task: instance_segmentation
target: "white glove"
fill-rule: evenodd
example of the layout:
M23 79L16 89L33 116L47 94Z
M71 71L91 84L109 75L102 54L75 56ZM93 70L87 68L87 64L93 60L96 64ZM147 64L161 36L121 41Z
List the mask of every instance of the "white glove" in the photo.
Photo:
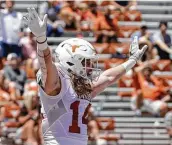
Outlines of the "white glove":
M141 58L147 49L149 47L146 45L143 46L142 49L139 49L138 38L139 37L135 36L133 41L130 46L130 50L129 51L130 55L129 59L134 59L136 62L141 59Z
M35 9L36 8L27 8L28 12L28 14L27 15L23 17L24 22L27 24L33 34L37 37L37 41L41 43L42 42L46 41L47 38L46 37L47 21L47 14L44 15L44 17L43 21L40 19Z

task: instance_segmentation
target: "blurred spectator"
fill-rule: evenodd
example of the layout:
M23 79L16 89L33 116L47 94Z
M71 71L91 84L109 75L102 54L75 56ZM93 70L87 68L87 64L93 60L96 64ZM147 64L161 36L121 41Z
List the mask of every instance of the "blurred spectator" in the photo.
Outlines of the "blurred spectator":
M149 65L154 64L157 62L158 62L159 58L157 50L155 48L151 47L148 47L148 48L144 54L141 59L138 63L139 66L141 67L145 66L144 67ZM146 44L149 46L148 43L142 43L139 45L139 48L141 48Z
M135 36L137 36L139 40L140 47L143 45L147 45L148 47L147 51L146 52L142 58L142 61L145 61L153 59L159 59L157 49L153 48L153 43L152 45L153 40L152 36L149 31L148 33L148 31L147 29L148 29L146 25L142 25L140 31L137 31L132 34L131 38L134 39Z
M10 134L8 133L12 133L9 130L9 128L14 127L12 128L18 127L19 123L17 122L16 121L16 120L20 113L20 106L17 102L16 100L12 100L14 101L10 101L2 106L0 109L0 128L1 126L0 130L2 131L1 134L2 132L1 136L7 136Z
M138 77L138 82L140 85L140 89L137 88L137 89L134 94L134 95L131 100L132 104L132 109L136 111L136 115L141 115L141 108L143 107L150 113L157 116L163 116L166 114L167 110L167 104L164 102L169 101L170 98L169 87L163 86L163 85L156 77L152 75L152 71L151 67L143 67L142 69L138 70L137 69Z
M110 5L114 5L114 1L101 0L99 3L99 5L105 7Z
M146 25L142 25L140 29L140 31L137 31L132 34L131 38L134 39L134 36L137 36L139 40L139 42L150 41L152 42L153 40L151 39L153 39L150 32L148 32L148 29Z
M42 144L42 140L40 132L40 117L39 112L40 108L39 99L36 92L31 91L26 94L25 93L24 98L25 98L24 103L20 103L16 101L11 101L3 107L1 109L1 120L6 120L6 122L0 126L4 127L2 128L8 128L5 130L7 130L12 127L12 128L17 127L14 137L15 140L20 139L25 143L28 145L38 145ZM8 120L9 118L13 118L13 120ZM6 134L4 131L3 134ZM7 135L10 136L10 134Z
M25 60L26 59L30 58L32 59L36 58L36 50L37 44L36 46L36 41L33 34L31 32L29 28L27 28L26 31L26 37L21 38L20 43L20 44L22 48L22 54Z
M25 82L27 81L26 78L27 80L26 73L25 74L24 70L20 69L19 61L17 55L14 53L10 53L9 55L8 53L7 59L8 63L4 68L4 72L6 79L13 82L14 84L15 82L15 87L20 91L21 95L23 94L24 86Z
M2 1L0 1L0 9L3 9L2 5Z
M113 8L113 6L109 6L105 9L105 13L104 15L100 15L97 13L93 14L96 16L97 14L97 18L94 21L93 32L94 30L96 35L97 33L97 43L107 42L111 43L109 42L117 42L117 37L119 30L118 22L116 18L112 16L114 15L112 14Z
M58 13L59 13L61 8L63 4L63 2L48 0L48 1L41 4L39 10L40 15L43 17L46 13L48 14L47 29L47 36L53 36L58 37L62 35L64 31L65 24L64 21L60 20L59 21Z
M25 86L25 90L24 95L31 91L34 92L36 92L37 94L38 90L38 85L35 79L35 81L31 80L33 81L28 82Z
M141 59L138 63L138 67L135 68L135 69L137 72L141 70L146 67L148 67L153 64L156 64L158 62L159 58L159 57L158 53L156 49L152 47L148 47L148 48L144 54ZM148 43L140 43L139 48L141 48L146 44Z
M89 7L87 3L80 3L78 6L78 13L80 16L80 26L81 28L79 29L84 30L90 30L91 29L91 25L94 18L93 14L91 12L91 7Z
M11 82L5 78L5 75L3 70L1 70L0 73L0 95L1 93L0 98L0 100L8 101L9 100L16 100L20 98L20 93L18 89L17 91L15 84L12 82Z
M40 108L39 99L36 92L30 91L31 92L26 92L28 93L24 95L25 101L25 102L22 108L21 109L20 116L19 114L18 120L20 124L21 127L17 130L17 138L23 139L22 140L29 145L38 145L42 144L42 140L40 135L40 119L39 110Z
M3 100L9 101L10 99L10 94L8 92L8 87L6 82L5 81L4 71L2 70L0 70L0 101L5 101Z
M56 0L48 0L48 1L41 3L40 7L39 8L39 13L42 19L46 12L47 13L48 13L51 20L56 20L57 16L56 14L59 12L63 4L64 3Z
M6 57L9 53L14 52L18 55L21 56L21 49L18 44L19 41L21 36L22 36L21 30L21 26L22 14L13 10L13 7L15 2L10 0L6 0L5 4L5 8L2 12L1 10L1 15L0 20L1 18L1 23L2 35L0 39L1 42L2 52L3 57Z
M4 9L5 7L5 2L6 1L2 0L0 2L0 10Z
M170 54L172 54L172 49L170 47L172 44L170 35L166 32L168 27L168 23L166 22L160 22L159 27L160 31L159 29L159 32L155 33L153 36L153 40L156 48L157 48L159 56L160 56L160 59L170 59Z
M172 111L169 111L165 116L165 123L167 131L171 138L172 136Z
M34 68L35 76L38 71L40 67L39 64L38 59L37 58L33 60L33 68L32 66L33 70Z
M80 21L81 25L81 29L87 30L91 30L95 31L93 30L97 29L96 22L98 19L102 17L102 12L101 14L97 7L97 4L93 3L90 4L88 8L88 6L87 3L82 3L77 7L79 7L79 11L78 12L81 17L80 19L81 23ZM89 2L91 2L90 0Z
M95 117L94 113L94 109L90 107L88 117L89 122L88 123L88 128L89 140L91 141L91 145L103 145L107 144L107 141L111 141L109 140L116 142L120 139L120 135L112 134L114 135L110 134L110 131L114 131L115 126L115 122L113 118L109 117L101 117L99 118ZM101 130L108 131L107 133L103 134L101 134Z
M89 113L88 117L89 115L88 121L89 119L88 126L88 130L89 138L92 142L92 144L90 145L102 145L107 144L107 141L103 139L100 138L100 131L98 125L96 121L96 117L94 115L94 109L92 108L89 109Z
M64 4L60 11L59 18L65 22L65 29L70 30L74 30L74 29L78 31L76 32L80 32L80 16L76 13L76 9L73 7L75 7L75 3L72 1L65 3L65 6Z
M115 8L119 8L122 12L130 10L136 10L137 8L137 1L135 0L122 0L124 1L119 0L115 0L113 4L117 7Z
M1 127L7 127L11 126L12 122L11 123L10 118L13 118L14 121L18 116L20 113L20 107L16 100L12 100L14 101L9 101L8 103L3 105L4 106L0 108L0 119L1 119L0 121ZM5 132L4 133L5 135Z
M153 41L152 35L150 32L149 33L147 29L148 29L146 25L142 25L140 31L135 31L137 32L133 33L131 37L133 41L133 39L136 35L137 36L139 40L139 48L142 48L142 46L147 45L148 47L148 48L144 54L143 55L141 59L138 63L139 66L135 69L138 71L138 70L148 66L152 64L155 64L159 59L159 57L157 49L154 48L152 43Z
M3 54L2 53L1 40L2 42L2 27L0 23L0 56L1 58ZM3 10L2 1L0 1L0 19L2 17L3 13L1 12L3 12L2 8Z

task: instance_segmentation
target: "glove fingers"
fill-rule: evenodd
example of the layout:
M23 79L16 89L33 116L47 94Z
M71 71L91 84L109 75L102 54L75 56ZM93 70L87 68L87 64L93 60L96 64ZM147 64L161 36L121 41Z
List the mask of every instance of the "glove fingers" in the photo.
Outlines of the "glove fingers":
M24 17L23 15L23 20L25 18L28 22L29 20L29 14L27 13Z
M23 23L22 24L26 27L28 27L28 20L26 16L24 16L22 21Z
M145 54L146 49L147 51L148 46L146 45L144 45L141 50L143 54L144 52Z
M30 8L27 8L28 14L30 12Z
M47 14L45 14L44 17L43 21L43 25L46 25L47 23Z
M133 41L132 42L130 46L130 48L131 52L133 48L136 48L134 47L138 45L138 38L139 37L135 36Z
M30 24L32 19L31 14L30 8L27 8L28 12L28 23Z
M32 14L34 18L38 18L38 15L35 9L36 8L31 8L32 10Z
M135 36L133 42L131 43L136 44L138 43L138 38L139 37Z
M23 24L26 28L27 27L30 25L30 20L28 12L26 15L22 17Z
M36 17L35 16L32 8L30 8L30 15L33 21Z
M29 8L27 8L29 16L30 18L31 16L31 9Z
M130 53L132 54L137 52L138 50L138 44L131 44L130 49Z
M31 20L35 19L34 18L33 12L31 8L27 8L29 13L29 19Z

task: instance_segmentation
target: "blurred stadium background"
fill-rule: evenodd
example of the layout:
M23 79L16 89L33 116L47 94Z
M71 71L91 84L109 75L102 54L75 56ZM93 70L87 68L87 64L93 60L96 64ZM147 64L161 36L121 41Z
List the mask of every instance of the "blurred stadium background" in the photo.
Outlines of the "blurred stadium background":
M40 124L41 118L39 100L37 93L37 86L35 76L39 66L36 56L36 44L33 36L22 21L23 16L26 15L28 7L35 7L41 17L48 12L48 19L47 33L49 46L54 50L60 42L71 37L78 37L87 40L93 44L99 54L99 67L104 70L124 62L128 57L129 46L133 36L138 36L140 45L146 44L150 47L143 58L134 69L130 71L115 84L96 97L92 102L92 109L90 110L89 125L89 145L104 145L106 144L113 145L117 144L122 145L172 145L172 100L171 96L172 78L171 65L172 43L170 38L172 34L172 0L150 1L114 1L106 1L102 0L96 1L61 1L57 0L51 1L41 1L37 0L33 1L0 1L0 2L0 98L0 145L41 145L42 141L40 133Z

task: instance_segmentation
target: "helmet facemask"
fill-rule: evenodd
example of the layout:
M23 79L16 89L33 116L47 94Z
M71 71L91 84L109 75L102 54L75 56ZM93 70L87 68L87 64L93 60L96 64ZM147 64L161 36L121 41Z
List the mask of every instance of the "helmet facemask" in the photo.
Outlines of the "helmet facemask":
M100 73L100 71L102 70L98 69L98 59L96 55L94 58L85 58L82 56L77 54L72 57L72 61L68 61L67 64L71 67L69 67L68 71L85 79L92 81L97 81L99 77Z
M94 80L95 82L99 77L100 73L100 69L98 69L98 60L95 58L90 58L92 59L86 58L84 58L81 63L83 66L84 74L83 72L82 77L88 79L92 81Z

